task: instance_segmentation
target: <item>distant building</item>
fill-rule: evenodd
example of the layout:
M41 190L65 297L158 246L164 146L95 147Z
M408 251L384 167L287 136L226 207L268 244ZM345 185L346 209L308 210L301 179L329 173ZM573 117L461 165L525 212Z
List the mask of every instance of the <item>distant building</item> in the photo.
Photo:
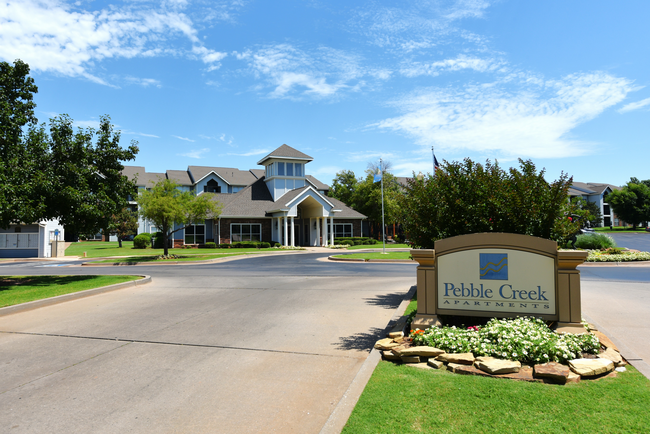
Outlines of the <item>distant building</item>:
M621 188L610 184L596 183L591 183L573 182L569 190L569 197L581 197L587 201L596 203L600 209L603 219L600 226L620 226L625 223L615 215L607 201L607 195L614 190L618 190Z
M263 169L242 170L233 168L206 166L189 166L187 170L168 170L164 173L146 172L143 166L125 166L122 173L135 181L139 189L150 188L158 181L166 178L176 181L182 190L191 192L197 195L207 194L222 205L221 216L173 233L174 248L184 244L229 243L240 241L258 241L277 242L285 246L317 246L333 244L335 237L361 236L361 221L367 217L350 208L341 201L325 196L330 188L306 172L305 166L314 158L286 145L282 145L259 161ZM140 219L138 233L158 231L151 223ZM137 212L137 202L130 198L130 208Z

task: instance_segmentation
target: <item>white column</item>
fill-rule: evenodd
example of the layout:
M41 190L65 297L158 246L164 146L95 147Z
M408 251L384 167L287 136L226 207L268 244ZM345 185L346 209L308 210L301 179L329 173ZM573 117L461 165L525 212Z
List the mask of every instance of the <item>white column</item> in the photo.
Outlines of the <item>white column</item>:
M325 216L323 219L323 234L324 246L326 246L326 248L329 244L329 241L327 223L327 219Z
M295 237L294 222L294 218L292 215L291 220L291 246L294 247L295 247Z
M284 246L288 246L289 239L288 238L288 221L286 216L284 216L284 240L283 244Z
M334 243L334 225L333 216L331 216L330 219L330 243L333 247Z
M320 238L321 234L320 221L321 220L320 218L316 218L316 225L317 223L316 230L316 246L321 246Z

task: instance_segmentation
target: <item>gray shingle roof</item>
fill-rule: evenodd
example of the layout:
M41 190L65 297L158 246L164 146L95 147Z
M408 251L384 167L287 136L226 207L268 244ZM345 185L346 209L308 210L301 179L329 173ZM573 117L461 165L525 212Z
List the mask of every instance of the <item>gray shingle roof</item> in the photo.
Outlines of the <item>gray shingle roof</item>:
M175 170L167 170L166 172L167 178L172 180L183 186L191 186L192 182L190 177L187 171Z
M124 166L124 168L121 173L126 176L131 180L137 179L136 184L138 186L151 187L160 180L166 178L166 173L160 173L146 172L144 167L140 166Z
M195 183L213 171L226 182L230 185L245 186L251 184L257 180L256 176L249 170L245 171L233 168L198 166L189 166L188 170Z
M301 160L312 161L313 158L285 144L273 151L258 162L258 164L263 164L263 162L271 158L290 159L296 159Z
M311 175L305 175L306 179L318 190L329 190L330 188L329 186L323 183Z
M274 202L263 178L244 189L234 194L226 194L220 193L212 195L214 199L222 204L221 218L234 217L245 217L256 218L269 216L268 212L286 207L289 202L310 187L302 187L290 191ZM353 210L337 199L326 197L327 200L334 205L334 209L340 209L341 213L336 213L336 218L365 218L365 216Z

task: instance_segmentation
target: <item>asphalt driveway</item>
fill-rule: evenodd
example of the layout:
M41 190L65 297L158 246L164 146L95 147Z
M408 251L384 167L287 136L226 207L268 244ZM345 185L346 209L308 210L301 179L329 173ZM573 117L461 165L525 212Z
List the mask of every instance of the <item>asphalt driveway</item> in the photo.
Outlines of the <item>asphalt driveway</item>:
M330 264L316 261L317 254L245 259L222 264L128 269L104 269L100 272L152 274L152 283L0 318L0 431L15 433L144 433L319 432L345 393L411 285L415 285L415 266L398 264ZM60 274L91 274L98 271L77 267L58 268ZM47 274L53 270L33 268L32 272ZM3 268L4 275L12 268Z

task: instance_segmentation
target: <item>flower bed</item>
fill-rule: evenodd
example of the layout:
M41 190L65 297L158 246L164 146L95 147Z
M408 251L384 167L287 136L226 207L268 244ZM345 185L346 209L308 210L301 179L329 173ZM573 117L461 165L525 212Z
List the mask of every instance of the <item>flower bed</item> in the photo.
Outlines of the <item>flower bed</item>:
M518 361L526 363L543 363L551 361L564 362L579 357L581 353L597 354L600 348L600 344L597 337L586 332L580 335L566 334L561 335L552 331L542 319L525 317L513 319L492 319L484 326L474 326L467 329L452 327L431 328L424 331L420 330L412 331L411 336L414 345L435 347L450 353L472 353L476 356L487 356Z
M605 251L594 250L590 250L586 262L618 262L641 261L650 261L650 252L630 252L630 251L612 254Z

